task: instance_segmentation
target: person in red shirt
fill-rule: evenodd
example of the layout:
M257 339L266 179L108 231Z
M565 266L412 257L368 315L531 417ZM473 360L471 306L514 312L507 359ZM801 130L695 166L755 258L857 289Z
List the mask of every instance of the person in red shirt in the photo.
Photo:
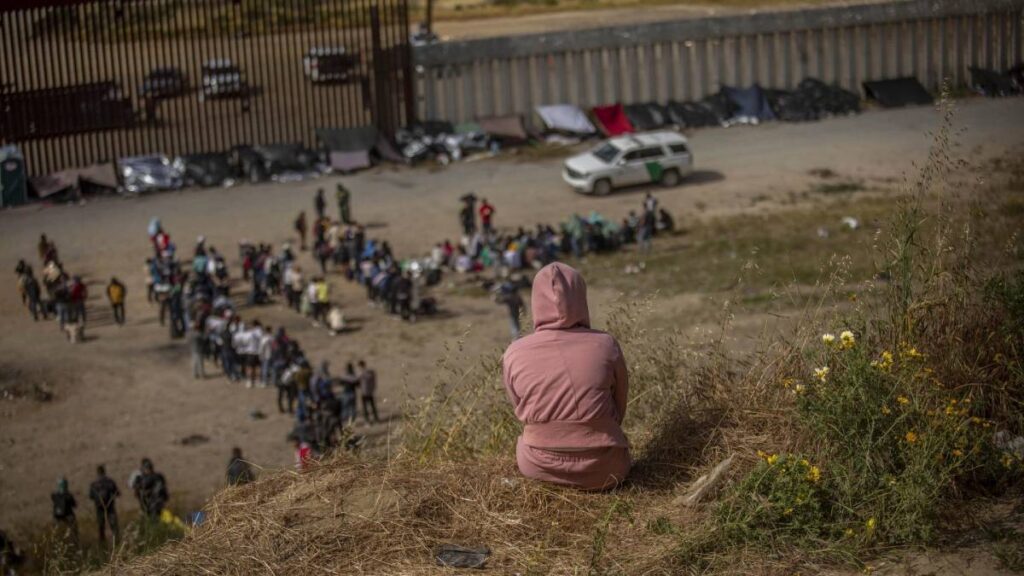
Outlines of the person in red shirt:
M78 323L84 326L86 322L86 310L87 290L86 286L82 281L81 277L74 275L69 291L69 298L72 308L73 316Z
M482 228L485 235L489 235L493 232L492 219L495 211L494 207L490 204L486 198L484 198L479 209L479 213L481 218Z

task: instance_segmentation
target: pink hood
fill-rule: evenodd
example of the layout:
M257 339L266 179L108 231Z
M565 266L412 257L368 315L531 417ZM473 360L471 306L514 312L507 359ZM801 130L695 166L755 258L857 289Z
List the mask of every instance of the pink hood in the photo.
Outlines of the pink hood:
M570 266L556 262L545 267L537 273L533 281L531 303L535 331L564 329L577 327L590 328L590 321L587 300L587 288L582 276Z
M615 339L606 333L590 329L585 283L577 271L565 264L555 263L544 267L534 278L531 301L536 332L511 344L503 357L504 383L517 417L525 425L522 440L527 446L555 450L575 450L613 446L627 447L628 443L621 429L628 394L628 377L622 353Z

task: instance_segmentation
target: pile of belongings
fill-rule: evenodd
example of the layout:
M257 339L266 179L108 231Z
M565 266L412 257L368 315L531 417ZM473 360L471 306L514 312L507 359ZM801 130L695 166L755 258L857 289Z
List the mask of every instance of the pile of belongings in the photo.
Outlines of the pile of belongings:
M340 172L349 172L370 167L374 164L374 155L382 155L377 151L380 135L376 127L372 125L350 128L317 128L316 133L318 145L331 169Z
M792 91L762 89L772 111L777 119L783 121L810 121L829 117L855 114L860 112L860 99L858 94L824 82L814 78L806 78Z
M970 87L981 95L989 97L1004 97L1024 93L1024 64L1019 64L1002 73L992 70L975 67L968 67L971 77Z
M671 101L664 105L652 102L627 105L617 104L593 107L592 116L604 135L609 136L655 130L665 127L696 128L742 124L756 124L772 120L795 121L809 121L831 116L852 114L860 112L860 99L857 94L812 78L805 78L794 91L764 89L756 84L746 88L723 86L717 93L709 95L698 102L683 102ZM585 115L576 108L568 106L538 108L538 112L549 128L581 135L587 134L590 126Z
M52 200L80 198L82 194L97 193L103 193L116 190L118 186L117 170L112 162L105 162L83 167L71 168L35 177L30 180L38 199L48 198Z
M184 177L185 185L192 186L196 185L204 187L225 186L232 186L239 174L232 164L228 153L200 153L198 154L188 154L177 157L174 161L174 166Z
M254 183L268 181L294 181L317 177L325 171L325 167L321 164L318 153L299 144L273 144L257 146L242 145L236 146L228 152L228 161L238 176Z
M868 81L863 83L864 92L868 98L873 99L886 108L902 107L912 105L929 105L933 103L933 97L918 80L915 76L875 81Z
M157 191L180 189L184 184L184 175L165 154L148 155L122 158L117 161L117 168L121 183L121 189L125 192L132 194Z
M415 123L396 132L395 141L403 157L411 164L432 157L440 164L445 165L454 160L460 160L467 152L490 149L491 142L489 137L478 124L473 123L462 125L457 129L451 122L432 120Z

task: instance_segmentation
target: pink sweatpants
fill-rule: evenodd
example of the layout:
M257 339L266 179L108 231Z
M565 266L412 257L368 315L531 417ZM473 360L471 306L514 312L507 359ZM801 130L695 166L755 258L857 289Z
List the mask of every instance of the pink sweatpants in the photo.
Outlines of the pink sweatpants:
M517 443L517 461L519 469L524 476L534 479L573 487L585 490L602 490L615 487L625 479L631 469L631 459L627 448L613 447L594 448L583 451L559 452L537 448L525 445L521 437Z

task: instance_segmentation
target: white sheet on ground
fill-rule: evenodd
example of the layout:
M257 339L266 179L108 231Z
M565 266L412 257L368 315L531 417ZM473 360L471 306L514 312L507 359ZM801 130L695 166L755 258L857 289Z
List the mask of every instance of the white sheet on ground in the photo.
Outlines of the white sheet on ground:
M593 134L597 131L584 112L578 107L566 104L539 106L535 110L549 129L562 131L577 134Z

